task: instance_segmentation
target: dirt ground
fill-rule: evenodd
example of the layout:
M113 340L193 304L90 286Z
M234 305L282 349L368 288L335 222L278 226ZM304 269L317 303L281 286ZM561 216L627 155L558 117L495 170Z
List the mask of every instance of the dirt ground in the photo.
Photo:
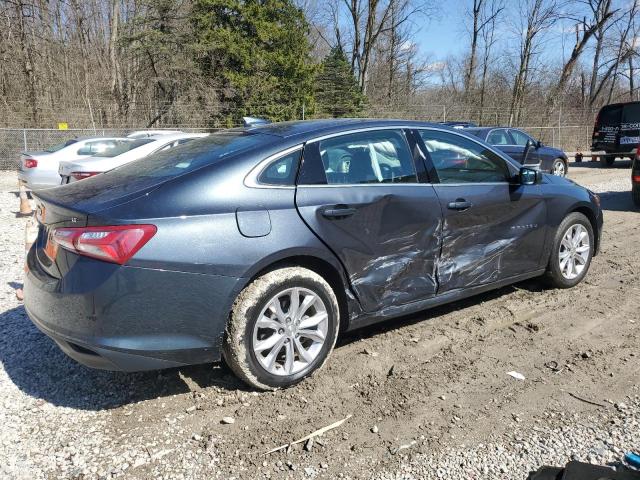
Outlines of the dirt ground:
M206 365L162 372L134 374L96 372L68 361L52 351L65 382L73 382L61 389L26 392L55 407L89 412L73 426L79 436L94 429L102 439L96 449L77 445L77 452L85 457L74 470L73 456L43 469L46 476L148 478L372 478L379 472L391 472L416 454L493 441L517 429L538 427L554 422L550 410L586 414L599 408L576 397L599 403L619 402L636 393L640 379L639 342L640 310L640 214L631 203L629 162L619 161L613 169L601 169L594 163L570 164L570 178L601 193L605 222L601 252L594 260L585 282L571 290L549 290L539 281L529 281L405 318L397 319L341 337L325 369L295 388L269 394L248 391L225 367ZM310 445L298 444L287 450L264 456L265 451L305 436L317 429L350 416L348 420ZM523 374L527 380L517 381L505 373L514 370ZM222 417L234 417L234 424L221 424Z

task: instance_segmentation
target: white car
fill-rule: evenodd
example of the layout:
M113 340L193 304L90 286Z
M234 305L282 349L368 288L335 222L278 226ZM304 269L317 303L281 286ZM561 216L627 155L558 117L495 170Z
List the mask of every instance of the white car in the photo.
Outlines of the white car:
M160 151L164 151L197 138L205 137L209 133L179 133L181 134L163 135L149 138L129 139L120 146L104 154L96 155L89 159L76 162L61 162L59 168L59 184L63 185L88 178Z
M58 172L60 161L78 161L96 154L103 154L117 147L128 140L124 138L114 137L86 137L82 138L71 139L38 152L24 152L21 156L18 173L19 179L25 183L26 187L35 190L54 187L60 185L60 178Z
M126 138L141 138L154 137L162 135L185 133L179 130L138 130L140 131L135 131L128 134Z

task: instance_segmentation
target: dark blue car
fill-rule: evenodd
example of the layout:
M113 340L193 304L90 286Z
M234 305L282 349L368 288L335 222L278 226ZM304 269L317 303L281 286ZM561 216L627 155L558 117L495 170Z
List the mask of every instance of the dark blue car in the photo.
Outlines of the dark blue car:
M254 387L266 389L291 386L324 365L340 332L425 309L544 274L555 287L573 287L583 279L600 242L602 215L598 196L572 182L518 165L513 159L465 132L427 123L379 120L327 120L276 124L221 132L143 159L84 181L37 193L39 236L28 254L24 304L31 320L69 355L83 364L98 368L133 371L211 362L224 358L237 375Z
M566 176L568 169L568 157L562 150L547 146L535 139L520 129L503 127L479 127L475 128L466 128L465 131L478 137L507 154L520 164L530 166L558 176Z

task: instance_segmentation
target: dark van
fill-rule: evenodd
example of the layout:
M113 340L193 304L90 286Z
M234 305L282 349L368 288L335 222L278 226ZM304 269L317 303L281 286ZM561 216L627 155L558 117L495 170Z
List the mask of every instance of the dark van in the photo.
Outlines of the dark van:
M596 118L592 139L592 151L604 151L605 155L599 156L602 166L611 166L617 157L633 159L640 141L640 102L628 102L606 105L600 110Z

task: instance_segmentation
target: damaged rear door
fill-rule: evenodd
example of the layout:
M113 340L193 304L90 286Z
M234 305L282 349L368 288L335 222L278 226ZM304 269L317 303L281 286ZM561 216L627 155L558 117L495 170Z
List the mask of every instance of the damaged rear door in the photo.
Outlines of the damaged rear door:
M516 179L517 170L502 158L482 144L456 133L433 129L419 129L419 133L426 156L427 168L434 179L434 187L441 205L444 219L442 229L442 249L438 265L437 279L439 284L438 293L489 283L532 272L544 267L542 257L546 232L546 205L540 193L540 185L521 185Z
M417 164L410 150L416 145L412 136L408 141L403 130L396 128L371 130L329 136L307 143L298 179L296 203L300 215L313 232L328 246L341 261L350 279L351 285L364 311L370 312L434 296L437 290L435 275L435 264L440 247L439 238L442 210L432 185L418 183L418 175L425 174L424 165ZM416 164L422 169L416 172Z

